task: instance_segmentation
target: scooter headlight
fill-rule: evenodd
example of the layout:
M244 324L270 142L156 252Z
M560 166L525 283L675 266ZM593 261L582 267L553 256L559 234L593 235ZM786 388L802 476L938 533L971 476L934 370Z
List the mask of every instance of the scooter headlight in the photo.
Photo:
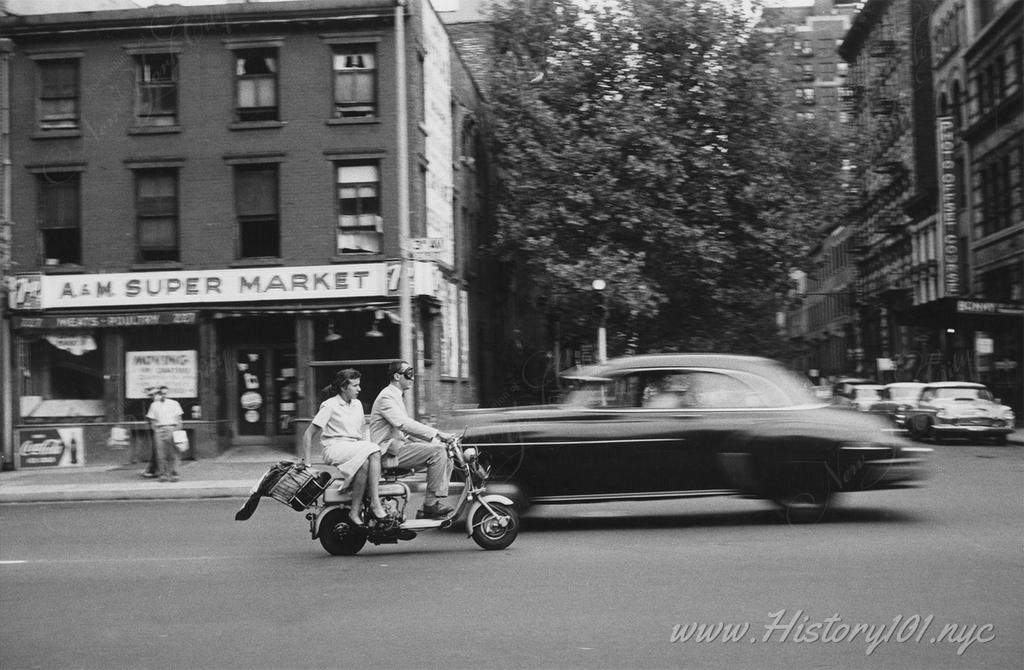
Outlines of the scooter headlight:
M468 447L463 450L463 458L467 463L472 462L477 459L478 454L478 450L474 447Z

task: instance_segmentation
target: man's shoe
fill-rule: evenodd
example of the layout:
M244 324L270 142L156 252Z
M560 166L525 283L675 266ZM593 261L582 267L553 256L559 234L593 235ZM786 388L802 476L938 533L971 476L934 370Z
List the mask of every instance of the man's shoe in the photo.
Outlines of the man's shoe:
M454 512L454 508L443 504L439 501L431 505L424 505L423 507L417 514L417 519L442 519L447 517Z
M157 478L157 474L152 472L146 471L140 473L140 475L145 478Z

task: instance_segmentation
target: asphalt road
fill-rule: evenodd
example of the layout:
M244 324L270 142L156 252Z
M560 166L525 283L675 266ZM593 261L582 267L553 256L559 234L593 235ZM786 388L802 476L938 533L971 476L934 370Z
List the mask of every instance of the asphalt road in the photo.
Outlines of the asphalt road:
M934 477L923 489L850 495L827 523L788 527L761 502L726 499L545 508L525 519L523 532L509 550L483 552L460 532L434 532L396 546L368 547L356 557L331 557L310 539L302 515L266 499L249 522L233 521L237 500L0 505L0 664L2 668L623 668L1019 668L1024 654L1021 630L1024 596L1021 488L1024 464L1020 448L946 446L936 449Z

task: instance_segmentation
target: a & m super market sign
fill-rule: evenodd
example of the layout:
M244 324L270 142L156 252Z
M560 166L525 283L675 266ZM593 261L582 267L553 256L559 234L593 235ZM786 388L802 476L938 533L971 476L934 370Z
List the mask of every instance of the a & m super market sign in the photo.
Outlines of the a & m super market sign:
M9 296L12 310L26 310L195 303L223 303L272 300L298 300L387 296L395 286L392 268L383 263L361 264L255 269L223 269L219 270L67 275L18 275L13 277Z

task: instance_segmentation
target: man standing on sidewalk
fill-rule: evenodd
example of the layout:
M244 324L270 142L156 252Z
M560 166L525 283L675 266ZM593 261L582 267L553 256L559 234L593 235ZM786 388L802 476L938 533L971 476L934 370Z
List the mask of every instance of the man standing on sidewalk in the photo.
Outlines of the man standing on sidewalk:
M180 430L183 426L182 419L183 411L179 403L175 400L167 397L168 386L159 386L155 394L154 400L149 409L147 416L153 431L159 478L160 482L177 481L179 477L180 455L177 447L174 443L173 434L175 430Z
M445 518L454 511L452 507L445 505L451 473L451 464L443 445L433 440L449 441L454 437L409 417L403 398L404 392L413 387L414 371L411 365L403 360L389 363L388 374L390 382L379 394L373 404L369 418L370 440L385 450L385 455L397 456L398 467L414 468L426 466L426 494L423 507L417 518ZM407 436L420 439L414 441Z

